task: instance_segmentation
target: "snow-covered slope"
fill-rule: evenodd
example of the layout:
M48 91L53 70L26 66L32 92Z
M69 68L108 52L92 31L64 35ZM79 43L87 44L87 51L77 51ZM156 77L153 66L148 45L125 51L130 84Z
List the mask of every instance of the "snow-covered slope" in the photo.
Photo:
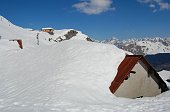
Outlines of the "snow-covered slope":
M123 59L126 53L114 46L99 43L95 43L84 41L85 35L78 31L76 31L76 37L69 33L72 30L60 30L54 31L54 35L38 31L30 31L13 25L5 19L3 17L0 26L0 34L2 38L0 41L0 112L144 112L169 112L170 108L170 93L169 91L158 96L150 98L136 99L131 99L117 98L109 91L109 87L117 72L117 67ZM8 41L10 39L17 39L23 39L24 49L20 50L14 42ZM170 73L163 71L159 73L163 75L165 81ZM40 44L38 47L36 37L39 32ZM57 43L54 41L60 41L64 42ZM69 39L71 40L63 41Z
M13 49L13 50L17 50L18 48L18 50L21 48L19 48L17 43L15 42L4 39L2 40L0 40L0 52L5 51L9 51Z
M30 109L35 112L36 107L45 112L49 109L54 108L62 108L62 104L67 109L67 105L78 104L84 105L85 104L106 104L112 102L114 97L111 93L109 89L110 84L114 77L116 73L118 65L124 57L125 53L117 48L109 45L100 44L94 43L78 40L70 40L50 46L47 46L31 49L22 50L14 52L7 52L4 54L0 54L0 62L5 64L0 64L0 100L4 104L0 104L0 108L6 112L11 111L11 108L6 108L9 106L14 107L13 111L17 111L24 109Z
M33 31L19 27L15 25L14 25L6 19L4 17L0 16L0 36L1 40L21 39L22 39L24 48L33 47L37 46L37 36L38 34L39 44L41 46L46 45L50 45L60 41L72 39L85 40L91 39L87 36L88 35L83 34L79 31L77 31L73 29L56 30L54 31L54 35L51 35L47 33L40 31Z
M88 42L79 40L69 40L64 42L48 46L37 47L33 49L26 49L7 52L0 54L0 63L0 111L3 112L54 112L115 112L119 111L124 112L137 112L141 111L156 112L169 112L170 106L170 93L169 91L160 95L156 97L151 98L135 99L133 100L129 99L117 98L109 91L109 87L111 82L115 76L119 63L121 62L125 55L124 51L110 45L95 43ZM170 72L166 72L166 76L163 76L166 81L167 76Z

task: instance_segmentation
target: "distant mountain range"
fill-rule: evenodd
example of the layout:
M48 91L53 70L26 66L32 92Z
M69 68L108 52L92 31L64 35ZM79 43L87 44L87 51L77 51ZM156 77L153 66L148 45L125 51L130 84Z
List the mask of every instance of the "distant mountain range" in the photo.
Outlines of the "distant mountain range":
M150 64L158 71L165 70L170 71L170 38L163 38L155 37L157 38L153 38L135 39L130 39L121 41L121 40L114 38L113 38L109 40L108 39L101 42L103 43L110 44L112 44L118 47L119 48L132 53L138 55L145 55L145 56Z
M121 41L121 40L115 38L109 39L102 41L102 43L111 44L112 44L123 50L131 52L134 54L143 55L151 54L166 53L170 53L170 38L165 38L155 37L157 38L152 38L136 39L130 39Z

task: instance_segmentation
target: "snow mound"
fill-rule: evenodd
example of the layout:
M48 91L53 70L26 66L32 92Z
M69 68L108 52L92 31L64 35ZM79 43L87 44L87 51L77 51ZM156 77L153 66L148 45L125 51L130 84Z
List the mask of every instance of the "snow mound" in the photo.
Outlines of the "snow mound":
M123 59L125 55L123 51L113 46L108 45L100 44L77 40L70 40L49 46L37 47L33 49L27 49L19 50L16 52L6 52L6 54L1 54L0 59L0 69L0 112L54 112L52 111L60 112L115 112L119 111L124 112L136 112L140 111L153 112L169 112L170 106L170 90L158 96L154 97L145 98L139 99L127 99L114 97L109 90L110 83L114 78L117 71L117 67ZM161 76L163 76L165 80L170 73L170 72L160 72Z
M109 87L117 71L117 67L125 55L124 51L120 50L117 48L109 45L93 43L84 41L76 40L70 40L50 46L43 47L32 49L21 50L12 54L5 56L4 54L0 58L0 62L5 64L0 64L0 99L11 104L18 102L28 105L29 104L56 104L64 102L68 102L86 104L90 104L107 103L112 101L114 96L110 93Z
M12 50L16 49L14 50L18 50L21 49L17 46L19 46L17 42L11 41L5 39L1 39L3 40L0 40L0 52L4 51L8 51Z

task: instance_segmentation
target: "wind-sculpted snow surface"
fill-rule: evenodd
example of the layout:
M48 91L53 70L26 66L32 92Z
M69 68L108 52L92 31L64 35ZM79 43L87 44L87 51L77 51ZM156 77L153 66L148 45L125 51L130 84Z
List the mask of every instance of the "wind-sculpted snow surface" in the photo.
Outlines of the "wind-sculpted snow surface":
M79 40L69 40L54 45L48 46L38 47L33 49L29 49L17 50L12 52L8 52L0 55L0 112L114 112L118 111L125 112L141 112L145 111L152 112L160 112L164 111L169 112L170 108L170 92L163 93L162 95L153 98L133 99L129 99L117 98L109 92L109 87L111 82L115 76L118 66L126 54L121 50L113 46L88 42Z
M110 84L116 73L116 67L124 57L124 52L115 47L107 45L87 42L83 41L69 41L59 43L55 45L30 49L22 50L7 54L1 55L0 60L2 64L0 66L0 98L3 103L1 106L1 111L10 111L12 107L10 107L15 105L18 109L34 107L33 109L40 107L40 109L45 107L58 105L60 109L60 105L66 105L65 108L67 108L67 105L71 103L76 104L106 104L112 101L113 95L110 93L109 88Z

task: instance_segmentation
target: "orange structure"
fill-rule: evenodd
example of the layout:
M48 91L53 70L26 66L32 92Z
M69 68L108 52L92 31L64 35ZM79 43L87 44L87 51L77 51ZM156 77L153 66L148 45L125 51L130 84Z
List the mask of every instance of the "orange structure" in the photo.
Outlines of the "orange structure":
M43 28L41 29L43 32L52 33L53 33L54 29L52 28Z

